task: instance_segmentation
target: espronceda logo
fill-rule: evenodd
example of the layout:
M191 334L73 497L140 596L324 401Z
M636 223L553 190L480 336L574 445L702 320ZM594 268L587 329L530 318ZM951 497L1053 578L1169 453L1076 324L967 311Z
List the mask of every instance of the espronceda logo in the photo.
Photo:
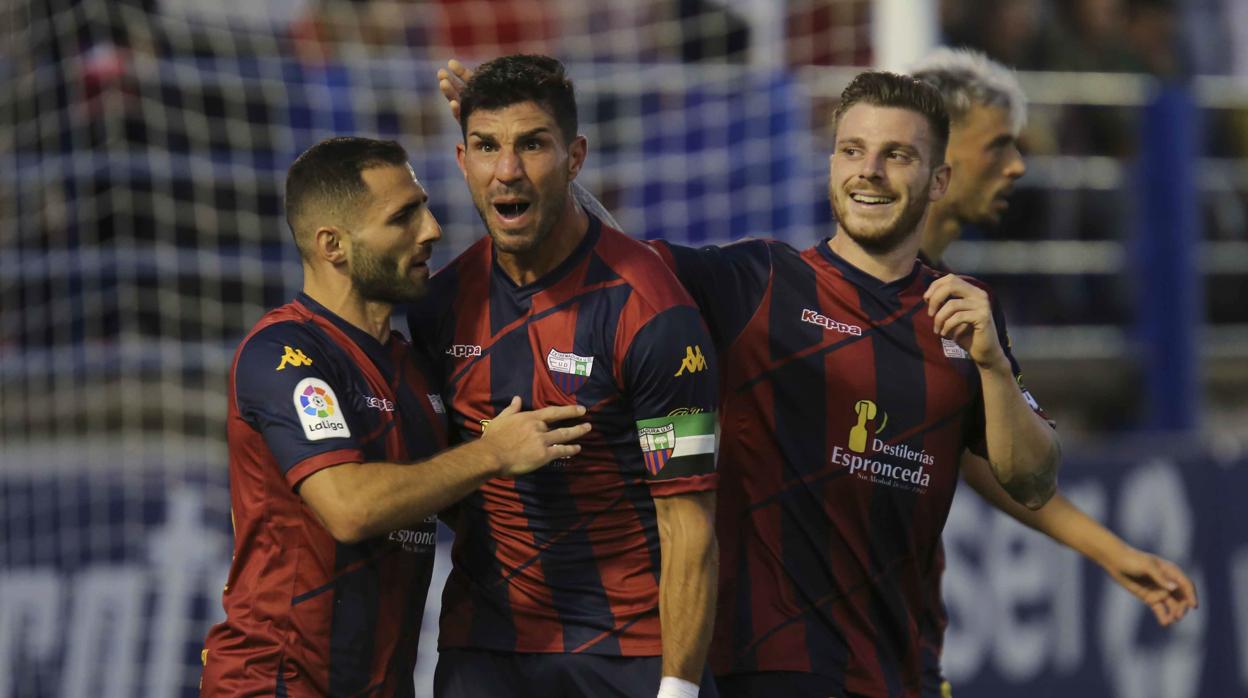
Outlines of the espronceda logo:
M832 463L849 469L850 473L863 480L920 493L925 492L930 482L931 476L927 469L934 464L934 457L922 450L916 450L907 444L891 444L878 436L887 427L888 415L871 400L860 400L855 403L854 408L857 419L847 434L845 446L838 445L834 446L831 458Z

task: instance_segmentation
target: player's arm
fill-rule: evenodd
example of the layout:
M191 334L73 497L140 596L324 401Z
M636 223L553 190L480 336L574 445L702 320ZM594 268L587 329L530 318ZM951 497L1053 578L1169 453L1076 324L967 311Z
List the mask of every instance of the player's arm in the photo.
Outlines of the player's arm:
M717 358L705 325L693 305L675 305L659 312L632 309L640 317L651 316L629 341L621 376L637 416L637 431L646 468L645 478L655 502L661 550L661 572L659 582L659 608L663 648L661 696L695 694L704 671L713 623L717 585L718 553L714 527L717 376ZM678 292L674 279L666 280L672 293Z
M584 406L559 406L521 413L519 398L513 398L512 403L490 422L490 429L478 440L454 447L419 463L350 462L318 470L299 483L299 493L337 541L349 544L417 523L456 502L494 477L515 477L534 470L551 461L577 454L581 446L568 443L589 432L589 423L553 429L548 424L583 416Z
M1190 610L1198 606L1196 590L1193 583L1178 566L1167 560L1134 548L1077 507L1059 492L1038 510L1031 510L1015 502L998 483L987 461L969 452L962 459L962 473L964 480L984 498L998 509L1024 524L1075 550L1099 565L1118 583L1150 607L1160 625L1167 626L1178 621Z
M997 480L1013 499L1030 509L1038 509L1055 494L1060 448L1055 430L1031 408L1017 382L998 329L997 312L987 291L954 274L949 274L934 281L924 294L936 332L943 337L955 340L969 353L977 368L981 379L985 452Z
M701 680L706 659L709 639L713 629L718 572L718 548L715 536L714 520L716 500L714 491L656 497L655 504L661 548L660 615L663 643L663 677L674 677L696 684Z

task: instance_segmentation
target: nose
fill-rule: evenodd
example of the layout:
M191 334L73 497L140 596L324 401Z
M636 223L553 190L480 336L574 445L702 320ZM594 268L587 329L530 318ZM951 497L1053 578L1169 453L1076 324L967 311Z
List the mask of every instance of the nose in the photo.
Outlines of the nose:
M1026 171L1026 167L1024 159L1018 147L1015 145L1010 148L1003 174L1011 179L1017 179L1023 176Z
M885 154L871 154L862 158L858 175L860 179L875 180L882 178L884 170L884 162Z
M415 239L418 244L423 245L429 245L441 239L442 233L440 225L436 218L432 212L427 212L420 224Z
M523 177L524 173L522 160L514 150L507 148L502 148L494 164L494 175L497 180L505 183L517 181Z

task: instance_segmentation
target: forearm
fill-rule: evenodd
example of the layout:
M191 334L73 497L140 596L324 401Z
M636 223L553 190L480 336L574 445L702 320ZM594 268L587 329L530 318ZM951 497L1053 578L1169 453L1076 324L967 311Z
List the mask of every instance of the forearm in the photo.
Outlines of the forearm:
M344 464L323 470L308 478L301 487L301 493L313 506L332 535L341 542L356 542L417 523L455 503L497 474L499 467L495 451L478 440L448 450L422 462L407 464L377 462Z
M1021 523L1043 534L1104 566L1118 554L1126 544L1117 536L1077 507L1058 491L1045 505L1033 511L1013 500L997 481L988 463L981 458L969 454L963 459L962 474L967 483L988 502Z
M699 684L702 677L714 622L718 572L718 548L713 531L713 498L709 516L703 512L690 516L668 516L666 521L660 519L661 571L659 590L660 615L663 649L662 674Z
M1055 492L1060 449L1054 430L1028 406L1006 362L980 370L985 414L985 437L988 459L997 478L1006 492L1016 501L1031 509L1039 509Z

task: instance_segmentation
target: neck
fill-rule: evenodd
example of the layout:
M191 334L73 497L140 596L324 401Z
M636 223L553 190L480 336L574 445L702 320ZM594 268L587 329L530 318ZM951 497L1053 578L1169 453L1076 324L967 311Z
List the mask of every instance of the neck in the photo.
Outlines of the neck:
M905 276L912 271L919 247L919 235L912 235L894 249L887 252L879 253L868 250L855 241L838 224L836 233L828 243L829 248L840 257L858 269L885 283L892 282Z
M936 202L931 207L923 228L921 239L921 250L934 265L942 262L944 251L960 236L961 225L952 211Z
M322 306L383 343L390 337L391 304L365 300L353 288L350 279L335 269L316 271L305 264L303 292Z
M520 254L496 251L496 261L509 278L520 287L538 280L551 271L569 257L587 233L589 221L588 216L575 200L573 196L569 195L563 211L547 238L540 243L536 249Z

